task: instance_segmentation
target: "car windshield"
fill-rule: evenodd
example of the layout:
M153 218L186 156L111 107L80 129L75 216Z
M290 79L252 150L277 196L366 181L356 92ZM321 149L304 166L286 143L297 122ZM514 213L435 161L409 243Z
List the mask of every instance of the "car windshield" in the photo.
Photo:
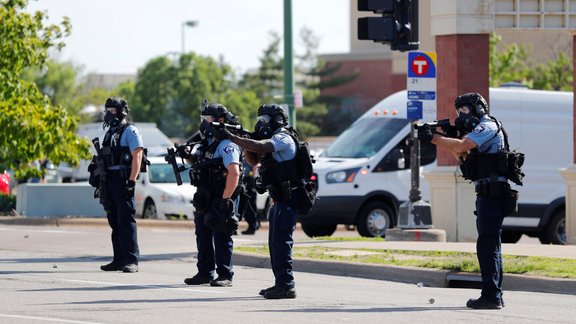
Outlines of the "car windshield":
M373 156L397 134L403 128L410 122L406 119L369 117L360 119L344 131L327 150L322 153L321 157L344 158L364 158Z
M148 171L149 175L149 179L151 183L176 183L176 178L171 165L165 163L163 164L151 164ZM190 183L189 173L186 171L181 173L180 173L183 183Z

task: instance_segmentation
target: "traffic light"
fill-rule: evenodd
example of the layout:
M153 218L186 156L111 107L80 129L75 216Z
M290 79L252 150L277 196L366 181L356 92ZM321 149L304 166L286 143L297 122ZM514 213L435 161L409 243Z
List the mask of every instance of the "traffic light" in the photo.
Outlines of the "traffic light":
M375 42L381 42L390 45L391 50L407 51L408 50L417 50L419 46L418 33L418 0L358 0L358 11L370 11L382 15L382 17L368 17L358 18L358 39L363 40L371 40Z

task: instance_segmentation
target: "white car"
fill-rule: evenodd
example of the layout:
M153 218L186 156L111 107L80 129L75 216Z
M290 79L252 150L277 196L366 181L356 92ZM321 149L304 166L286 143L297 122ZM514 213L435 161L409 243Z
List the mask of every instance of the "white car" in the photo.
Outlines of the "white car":
M160 219L193 219L195 210L192 204L193 197L197 189L190 184L189 176L187 171L181 173L183 185L179 186L177 185L175 176L171 165L167 164L163 157L149 157L150 164L146 173L142 173L137 183L135 191L135 201L136 215L143 218Z

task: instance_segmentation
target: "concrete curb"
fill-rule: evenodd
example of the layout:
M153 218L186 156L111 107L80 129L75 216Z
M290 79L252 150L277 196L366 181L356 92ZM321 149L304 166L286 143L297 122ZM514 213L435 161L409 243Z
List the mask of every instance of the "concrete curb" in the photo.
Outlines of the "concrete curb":
M330 275L352 277L410 283L421 283L426 286L437 287L446 287L446 282L445 278L449 271L423 268L389 266L365 264L337 261L318 260L302 258L294 258L294 271L314 273ZM270 268L270 261L269 257L248 253L233 251L233 264L245 266L264 268Z
M331 261L294 258L294 271L370 279L417 284L421 282L424 286L445 288L453 287L480 288L480 274L458 273L452 271L424 268L389 266L391 265L378 265L355 263L340 261ZM566 279L557 279L509 274L505 273L503 284L504 290L519 291L526 291L563 294L576 295L576 280ZM250 253L233 251L233 261L235 265L263 268L270 268L270 262L269 257ZM457 280L461 284L454 284Z

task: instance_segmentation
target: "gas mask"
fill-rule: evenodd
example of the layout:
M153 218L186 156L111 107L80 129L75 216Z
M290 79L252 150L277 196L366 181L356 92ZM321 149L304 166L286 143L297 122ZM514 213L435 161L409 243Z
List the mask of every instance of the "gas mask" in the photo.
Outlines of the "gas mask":
M106 111L104 118L103 128L105 128L109 126L112 128L114 128L120 125L121 121L117 116L117 114L114 114L110 111Z
M210 125L211 121L208 120L208 118L203 118L206 117L212 117L210 116L202 116L202 120L199 129L202 134L206 138L213 138L215 135L215 129Z
M457 117L455 121L455 126L461 133L466 134L467 134L473 131L480 122L480 120L470 112L468 113L459 112Z
M272 137L274 130L272 127L272 120L270 116L268 115L261 115L257 117L257 122L255 125L255 132L259 138L264 139L268 139Z

